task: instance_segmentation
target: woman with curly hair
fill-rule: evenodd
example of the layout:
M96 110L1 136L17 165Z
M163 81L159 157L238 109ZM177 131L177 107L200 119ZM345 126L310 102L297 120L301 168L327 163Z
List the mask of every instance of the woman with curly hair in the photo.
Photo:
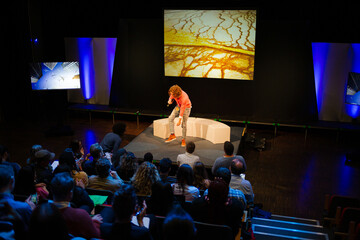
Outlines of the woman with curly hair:
M186 142L185 142L187 126L187 121L190 115L192 105L190 100L189 97L186 92L181 89L178 85L174 85L169 89L168 94L169 94L168 105L172 104L174 99L176 101L177 105L173 110L168 119L169 119L170 136L169 137L165 142L170 142L176 140L176 138L174 128L174 121L175 117L179 117L179 120L177 124L178 127L181 123L182 131L182 139L181 146L184 147L186 146Z
M149 162L143 162L138 168L131 180L133 186L134 186L137 195L151 195L151 190L152 184L156 182L161 180L157 169L155 165Z

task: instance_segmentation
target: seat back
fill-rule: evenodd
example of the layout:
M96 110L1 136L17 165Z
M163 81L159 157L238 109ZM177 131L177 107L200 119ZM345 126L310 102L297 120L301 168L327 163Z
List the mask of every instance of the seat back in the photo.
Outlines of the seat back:
M340 232L348 232L349 226L349 224L352 220L356 224L360 223L360 208L353 208L347 207L343 209L341 216L340 222L337 230Z
M337 195L333 195L330 200L329 207L327 215L327 217L335 217L337 207L341 207L341 209L346 208L344 207L360 208L360 199L355 198L351 197Z
M197 240L220 240L218 239L225 240L234 240L234 238L232 230L229 226L225 225L221 225L211 224L200 222L194 222L197 230L196 237Z

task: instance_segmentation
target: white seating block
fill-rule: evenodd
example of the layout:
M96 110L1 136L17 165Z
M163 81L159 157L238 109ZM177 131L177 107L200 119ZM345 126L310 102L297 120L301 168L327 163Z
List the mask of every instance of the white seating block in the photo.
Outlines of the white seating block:
M203 138L213 143L214 144L223 143L226 141L230 141L230 127L223 123L209 119L201 118L190 117L187 122L187 136ZM154 120L153 123L153 135L165 139L169 137L170 133L169 126L169 121L167 117L162 119ZM182 136L182 130L181 126L176 126L177 121L178 123L178 118L175 118L174 122L175 126L175 134L178 138Z

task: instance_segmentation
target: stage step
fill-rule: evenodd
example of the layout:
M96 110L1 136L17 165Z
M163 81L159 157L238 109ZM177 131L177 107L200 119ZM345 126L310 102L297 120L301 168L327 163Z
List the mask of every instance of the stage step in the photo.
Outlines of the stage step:
M292 239L305 239L328 240L329 238L327 232L327 230L320 226L318 221L310 219L293 218L291 217L275 215L272 219L258 218L253 217L252 222L252 226L255 236L257 240L266 240L279 239L283 240Z

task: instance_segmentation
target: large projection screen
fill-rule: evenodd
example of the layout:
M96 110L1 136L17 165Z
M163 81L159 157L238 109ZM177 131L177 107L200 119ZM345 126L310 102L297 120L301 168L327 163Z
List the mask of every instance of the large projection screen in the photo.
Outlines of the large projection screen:
M254 72L255 44L256 22L256 10L164 10L164 60L165 76L184 77L211 78L228 79L249 80L253 80Z

